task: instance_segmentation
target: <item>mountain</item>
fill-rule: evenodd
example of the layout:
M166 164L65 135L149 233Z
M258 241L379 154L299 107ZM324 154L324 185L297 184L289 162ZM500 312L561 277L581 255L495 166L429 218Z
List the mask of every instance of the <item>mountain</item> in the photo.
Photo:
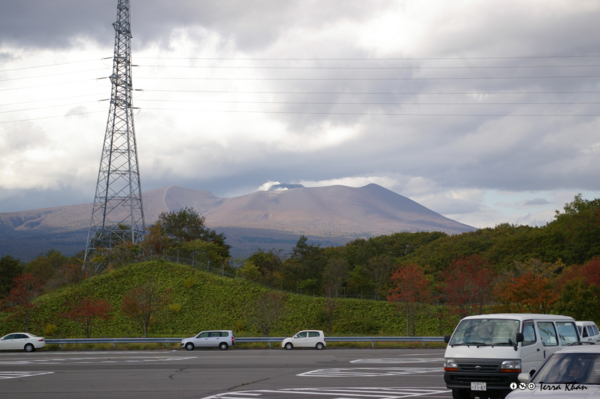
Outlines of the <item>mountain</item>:
M306 235L311 241L323 245L341 245L356 238L389 234L402 231L443 231L452 235L476 229L444 217L407 198L375 184L358 188L335 186L308 188L297 185L288 185L274 191L259 191L244 196L226 199L216 197L209 192L171 186L153 190L143 193L144 209L147 226L154 223L161 212L175 211L185 207L193 208L206 218L206 226L226 234L234 256L248 255L260 247L264 249L281 248L286 251L292 248L300 235ZM30 259L49 249L54 248L68 254L84 249L93 204L83 204L0 214L0 256L9 253L22 259Z

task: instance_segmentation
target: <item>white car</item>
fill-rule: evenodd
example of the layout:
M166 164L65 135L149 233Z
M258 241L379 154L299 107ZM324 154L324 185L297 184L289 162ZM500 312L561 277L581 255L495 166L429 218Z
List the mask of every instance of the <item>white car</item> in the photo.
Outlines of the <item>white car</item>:
M235 338L232 330L218 330L216 331L204 331L198 334L197 336L183 339L179 345L189 351L199 348L219 348L222 350L227 350L229 346L235 346Z
M27 352L31 352L45 347L45 339L42 337L38 337L32 334L26 333L12 333L0 338L0 350L23 350Z
M600 333L596 325L593 321L577 321L576 323L579 333L581 342L586 342L586 341L595 343L600 341Z
M595 398L600 397L600 345L589 344L584 342L569 347L556 352L546 360L530 381L529 373L520 373L518 378L521 384L508 395L506 399L528 399L532 398L549 399L560 399Z
M314 348L318 350L324 349L326 345L326 339L322 330L306 330L297 333L293 337L284 339L282 342L282 347L288 350L292 350L294 348L299 348L303 347L308 348Z

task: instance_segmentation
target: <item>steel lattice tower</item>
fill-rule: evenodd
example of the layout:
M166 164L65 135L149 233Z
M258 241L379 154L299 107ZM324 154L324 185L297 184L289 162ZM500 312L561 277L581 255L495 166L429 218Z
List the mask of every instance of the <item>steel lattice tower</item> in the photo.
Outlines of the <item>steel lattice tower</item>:
M118 0L117 22L113 23L115 31L115 39L112 74L110 78L112 88L107 125L101 158L85 255L86 261L97 248L110 248L122 242L129 241L134 243L140 240L144 234L145 226L134 125L132 99L131 51L130 0Z

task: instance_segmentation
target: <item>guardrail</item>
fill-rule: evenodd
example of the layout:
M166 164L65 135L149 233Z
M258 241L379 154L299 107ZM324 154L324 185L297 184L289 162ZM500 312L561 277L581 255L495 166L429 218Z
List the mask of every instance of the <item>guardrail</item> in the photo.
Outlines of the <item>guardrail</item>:
M60 344L62 349L65 344L114 344L115 349L117 344L138 343L164 343L167 348L170 343L180 343L183 338L88 338L70 338L66 339L45 339L46 344ZM326 337L327 342L371 342L373 347L376 342L422 342L424 346L426 342L444 342L444 337L387 337L374 336L370 337ZM274 343L280 343L287 337L235 337L236 344L243 343L269 343L269 348Z

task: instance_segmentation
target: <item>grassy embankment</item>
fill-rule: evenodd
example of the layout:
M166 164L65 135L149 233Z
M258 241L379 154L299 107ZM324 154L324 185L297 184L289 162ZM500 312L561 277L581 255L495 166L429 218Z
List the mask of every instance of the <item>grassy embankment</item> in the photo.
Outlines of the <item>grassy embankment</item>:
M186 337L207 329L232 329L237 336L259 336L258 332L251 327L247 317L256 302L268 290L262 286L243 280L223 278L185 266L161 261L156 261L132 265L88 279L78 285L66 287L41 297L37 301L38 309L34 310L31 332L37 335L44 335L44 328L49 324L58 326L56 337L84 337L83 331L78 324L60 317L62 313L70 309L70 304L84 296L107 299L112 307L110 320L98 320L93 332L93 337L140 337L142 332L139 326L120 312L121 301L125 293L151 279L158 282L165 289L170 288L172 292L171 310L150 327L149 337ZM406 336L406 319L403 312L384 301L349 299L340 299L334 317L332 335L341 336L376 335L387 336ZM270 336L289 336L299 330L308 328L327 330L327 322L323 311L325 299L303 295L289 294L286 303L286 316ZM417 317L416 336L438 336L437 320L421 312ZM4 315L0 314L0 334L24 330L24 322L20 320L6 321ZM413 344L380 343L377 347L422 347L423 343ZM164 348L164 344L128 345L131 349L155 349ZM332 347L338 346L371 347L370 343L331 343ZM85 349L112 348L112 345L92 345ZM265 347L261 344L244 344L245 347ZM439 346L439 344L427 344L427 346Z

